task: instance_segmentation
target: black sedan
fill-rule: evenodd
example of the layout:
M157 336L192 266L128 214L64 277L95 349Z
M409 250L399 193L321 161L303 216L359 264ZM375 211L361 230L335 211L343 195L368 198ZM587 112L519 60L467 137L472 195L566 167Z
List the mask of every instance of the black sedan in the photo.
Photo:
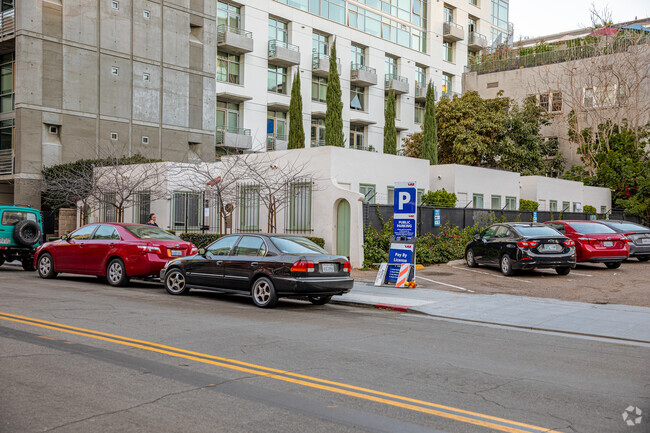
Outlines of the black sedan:
M471 242L466 246L465 256L468 267L476 267L480 264L499 266L503 274L507 276L513 275L516 270L523 269L528 270L536 268L554 268L559 275L567 275L576 264L575 243L552 228L543 224L531 223L503 223L490 226L480 234L476 234Z
M650 260L650 228L645 226L622 220L599 220L598 222L609 227L618 233L625 235L629 246L629 257L634 257L641 261L646 261Z
M351 265L346 257L327 254L325 250L304 237L285 235L235 234L222 237L204 249L199 250L199 254L170 261L160 273L160 278L169 294L176 295L185 295L192 289L212 290L221 292L250 295L257 306L264 308L275 306L279 297L307 297L313 304L320 305L328 303L333 295L339 295L349 292L353 285L353 280L350 276Z

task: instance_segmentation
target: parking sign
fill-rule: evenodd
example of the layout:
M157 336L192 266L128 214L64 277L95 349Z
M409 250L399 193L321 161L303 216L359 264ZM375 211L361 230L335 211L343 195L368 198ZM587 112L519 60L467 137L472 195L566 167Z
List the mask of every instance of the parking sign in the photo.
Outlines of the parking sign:
M417 194L416 182L396 182L394 189L394 230L393 235L396 237L404 237L411 238L416 236Z

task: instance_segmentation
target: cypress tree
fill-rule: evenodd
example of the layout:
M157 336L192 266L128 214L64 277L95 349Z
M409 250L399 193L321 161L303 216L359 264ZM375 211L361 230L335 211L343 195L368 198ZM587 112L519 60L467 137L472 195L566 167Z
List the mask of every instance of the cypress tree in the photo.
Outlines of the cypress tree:
M289 111L289 126L288 149L305 148L305 138L303 126L302 109L302 101L299 69L295 74L293 79Z
M384 139L383 154L391 154L395 155L397 152L397 134L395 126L395 118L396 114L395 109L395 93L391 90L386 101L385 114Z
M325 120L325 144L329 146L345 147L344 141L342 115L342 110L343 106L336 52L336 41L335 41L330 52L328 82L327 87L326 102L327 106Z
M427 87L427 92L425 102L425 109L423 129L422 156L423 159L428 159L431 165L438 165L438 152L437 123L435 115L435 93L434 86L430 80Z

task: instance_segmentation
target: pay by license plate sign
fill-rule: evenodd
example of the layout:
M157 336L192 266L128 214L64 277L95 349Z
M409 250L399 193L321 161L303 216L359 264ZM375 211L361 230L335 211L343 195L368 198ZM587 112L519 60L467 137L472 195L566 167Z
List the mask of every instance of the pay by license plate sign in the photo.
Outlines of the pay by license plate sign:
M562 247L560 245L554 244L544 244L543 247L543 251L561 251Z
M612 247L613 245L613 241L603 241L603 246L606 247Z
M171 257L181 257L182 255L182 251L180 250L170 250L169 252Z
M326 263L328 264L321 264L321 272L326 273L331 273L336 272L336 265L331 263Z

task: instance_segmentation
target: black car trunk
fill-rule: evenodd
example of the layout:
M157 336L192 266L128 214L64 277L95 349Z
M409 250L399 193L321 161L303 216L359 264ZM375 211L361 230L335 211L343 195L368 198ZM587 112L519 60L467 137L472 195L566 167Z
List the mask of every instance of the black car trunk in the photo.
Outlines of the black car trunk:
M293 272L294 275L308 277L333 276L348 276L349 272L344 271L344 266L347 261L343 258L335 255L311 254L304 255L292 255L296 257L296 261L304 261L313 263L313 270L310 269L308 272Z

